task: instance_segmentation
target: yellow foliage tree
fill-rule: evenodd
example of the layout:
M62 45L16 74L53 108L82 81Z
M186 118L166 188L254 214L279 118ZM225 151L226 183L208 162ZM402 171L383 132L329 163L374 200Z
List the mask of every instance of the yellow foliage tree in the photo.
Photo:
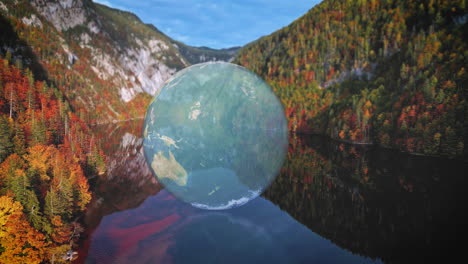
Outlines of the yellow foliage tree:
M14 201L10 196L0 196L0 203L0 263L8 263L17 264L24 263L40 263L44 260L47 244L44 235L40 233L32 227L28 223L24 214L22 205L18 202Z
M31 169L35 171L39 176L42 181L47 181L51 179L47 174L50 164L50 160L52 156L56 151L56 150L53 146L49 146L38 144L28 149L28 153L25 157L25 159L28 163Z

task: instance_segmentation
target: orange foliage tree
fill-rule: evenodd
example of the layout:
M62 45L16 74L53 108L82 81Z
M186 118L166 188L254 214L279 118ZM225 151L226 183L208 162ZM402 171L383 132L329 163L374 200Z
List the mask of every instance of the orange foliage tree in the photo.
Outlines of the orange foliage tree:
M20 203L15 201L10 196L0 196L0 263L41 263L45 255L47 244L44 235L40 233L30 226L23 212L23 208Z

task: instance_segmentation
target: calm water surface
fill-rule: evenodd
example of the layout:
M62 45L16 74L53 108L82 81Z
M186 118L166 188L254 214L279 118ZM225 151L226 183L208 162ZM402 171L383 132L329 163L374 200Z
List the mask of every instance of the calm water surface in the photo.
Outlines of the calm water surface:
M92 181L95 195L84 217L87 233L80 249L78 263L330 263L420 263L437 258L443 260L452 256L465 229L464 219L465 164L457 161L408 155L395 151L353 146L334 142L318 137L292 135L286 161L279 175L262 196L239 208L223 211L208 211L197 209L175 198L158 184L146 165L142 150L141 127L142 121L122 123L95 127L99 136L106 139L103 146L108 156L109 171L107 175Z

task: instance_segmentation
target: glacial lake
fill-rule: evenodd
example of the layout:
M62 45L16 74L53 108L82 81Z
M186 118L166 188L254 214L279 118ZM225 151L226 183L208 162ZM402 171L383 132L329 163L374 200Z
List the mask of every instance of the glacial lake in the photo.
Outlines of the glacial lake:
M291 134L287 156L279 175L261 196L238 208L219 211L202 210L178 200L157 183L146 164L142 147L142 120L94 127L97 136L105 139L102 146L109 158L107 174L90 180L95 195L83 218L86 230L79 250L79 258L73 263L324 263L417 263L438 259L445 260L452 254L465 227L464 214L465 210L464 193L466 189L465 164L460 161L411 155L392 150L345 144L317 136Z

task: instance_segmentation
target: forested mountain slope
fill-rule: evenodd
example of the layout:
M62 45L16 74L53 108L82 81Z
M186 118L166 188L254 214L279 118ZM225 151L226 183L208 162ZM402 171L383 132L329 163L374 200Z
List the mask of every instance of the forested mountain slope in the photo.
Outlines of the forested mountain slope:
M46 81L36 81L29 69L21 69L19 60L16 67L0 56L0 263L42 263L46 260L59 260L78 238L83 230L75 218L83 212L91 198L87 177L96 176L105 172L105 160L96 139L87 126L73 111L69 103L57 88L49 86Z
M88 122L100 123L142 117L149 99L164 82L177 71L195 62L214 60L229 60L235 55L229 50L207 50L188 46L182 43L177 43L165 35L152 25L146 24L133 14L95 3L90 0L0 0L0 14L4 22L2 28L9 28L8 32L20 36L16 38L2 32L0 43L0 54L11 56L13 61L18 60L25 62L25 67L45 68L37 78L49 78L69 100L81 118ZM191 57L187 60L184 56Z
M141 91L151 92L162 79L155 78L142 57L146 57L144 47L136 52L142 56L128 59L125 64L144 71L134 82L121 80L126 76L115 52L124 48L111 45L127 45L123 42L127 35L119 36L110 31L119 19L138 20L134 16L85 1L11 1L1 0L0 5L0 263L38 263L61 262L65 252L72 248L83 230L77 219L92 198L87 178L103 174L106 170L105 158L99 146L99 139L94 136L88 127L88 122L105 122L143 115L145 107L144 102L150 98ZM168 45L167 61L178 56L177 51ZM162 65L157 73L165 78L170 76L170 70L165 77ZM106 20L99 26L92 23L101 20ZM179 62L180 68L187 64ZM117 13L113 20L108 18ZM83 37L83 41L78 40L77 36Z
M432 0L428 1L378 0L347 1L343 0L325 0L288 26L270 35L253 42L242 49L235 61L264 77L283 102L289 121L290 130L325 134L333 138L362 143L374 142L383 146L395 148L410 152L457 157L466 156L467 112L468 19L466 0Z
M106 173L106 159L100 147L102 138L95 136L89 128L88 124L112 122L143 116L150 98L173 73L191 64L180 54L179 46L184 48L184 55L205 61L232 58L231 50L220 51L195 48L174 41L163 34L153 26L142 23L135 15L94 3L89 0L18 0L0 0L0 263L62 263L67 250L73 249L83 230L79 219L92 197L87 179Z

